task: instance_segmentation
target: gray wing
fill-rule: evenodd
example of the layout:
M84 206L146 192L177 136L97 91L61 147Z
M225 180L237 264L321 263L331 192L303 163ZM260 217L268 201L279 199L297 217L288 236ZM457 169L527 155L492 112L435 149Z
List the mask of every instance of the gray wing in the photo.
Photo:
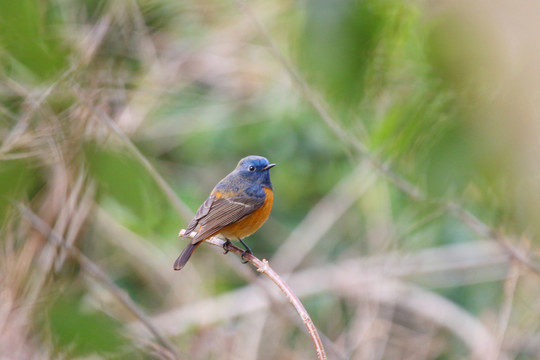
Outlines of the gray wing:
M195 217L194 217L186 228L185 237L189 237L187 236L196 229L199 224L200 220L204 218L208 213L210 209L215 198L215 196L211 194L199 208L196 213Z
M265 197L233 198L216 198L215 195L210 195L197 211L195 218L191 221L186 230L186 235L195 230L198 225L201 225L199 232L192 240L193 244L203 240L217 233L225 227L243 218L259 208L264 204Z

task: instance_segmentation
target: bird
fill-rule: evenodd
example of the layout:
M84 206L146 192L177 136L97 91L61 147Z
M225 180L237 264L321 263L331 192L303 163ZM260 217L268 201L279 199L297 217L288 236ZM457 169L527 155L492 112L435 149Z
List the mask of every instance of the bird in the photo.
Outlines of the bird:
M227 247L233 240L239 240L245 248L242 258L248 253L252 254L251 250L245 243L243 239L253 234L265 223L269 216L273 205L273 188L271 183L269 170L276 165L261 156L251 155L241 159L234 170L219 182L213 189L210 195L199 208L195 216L188 225L183 236L187 238L194 231L199 228L197 233L186 246L174 263L174 270L181 270L185 265L198 246L208 238L219 235L223 237L226 241L223 246L226 254L228 252Z

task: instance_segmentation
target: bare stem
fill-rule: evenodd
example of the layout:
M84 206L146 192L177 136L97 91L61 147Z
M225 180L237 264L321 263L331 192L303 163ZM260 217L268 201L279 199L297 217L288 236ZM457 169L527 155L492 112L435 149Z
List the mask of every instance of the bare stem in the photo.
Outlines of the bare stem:
M265 259L261 260L249 253L244 254L245 251L231 244L227 244L226 250L233 252L240 256L244 255L243 258L248 261L257 268L257 271L262 273L272 280L285 295L290 303L291 303L300 316L314 344L317 354L319 360L326 360L327 358L321 339L315 326L308 313L299 299L292 290L286 283L269 265L268 261ZM223 240L213 237L206 240L209 244L223 248L225 244ZM185 229L181 229L179 236L183 236L185 233ZM192 238L198 233L192 232L188 236Z
M99 111L98 114L99 118L108 126L113 133L117 135L140 162L156 182L159 187L163 192L174 208L181 217L188 220L192 218L193 214L189 207L184 203L183 203L179 197L163 178L150 162L138 149L129 138L111 118L103 112Z
M154 336L159 341L163 347L162 351L167 354L170 359L178 359L178 355L174 346L151 321L144 311L130 298L128 294L114 283L98 265L97 265L76 248L66 243L64 239L59 234L52 230L46 222L24 205L20 205L18 210L31 222L32 226L52 243L65 249L68 255L78 262L84 272L97 282L103 286L143 324Z
M497 339L497 348L498 352L497 359L502 359L504 342L510 319L514 302L515 294L520 274L522 264L516 261L510 262L510 267L508 271L508 275L504 283L504 299L500 309Z

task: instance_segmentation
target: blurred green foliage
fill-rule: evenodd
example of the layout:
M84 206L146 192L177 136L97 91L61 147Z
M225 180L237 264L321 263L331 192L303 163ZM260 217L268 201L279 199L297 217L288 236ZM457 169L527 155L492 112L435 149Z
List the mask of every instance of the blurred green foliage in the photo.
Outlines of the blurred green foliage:
M401 43L408 41L407 37L410 33L408 28L416 19L414 8L399 1L388 0L380 1L362 1L348 0L336 2L311 1L306 4L306 19L298 52L298 56L303 69L324 92L325 98L335 104L339 112L357 111L364 98L380 90L392 79L388 78L390 64L397 59L393 57L400 51ZM349 119L353 122L354 116Z
M178 221L174 221L172 217L163 217L163 211L172 211L171 207L157 185L139 161L124 150L115 150L103 147L95 143L87 143L84 152L89 174L98 183L98 199L102 202L115 207L118 216L122 216L122 222L141 235L148 235L152 233L158 233L165 237L178 227Z
M53 342L59 355L67 355L71 357L86 356L97 353L103 355L117 353L124 350L123 347L127 344L127 340L122 336L121 325L102 313L93 311L84 311L80 296L70 293L64 293L63 296L53 303L48 312L49 324Z
M108 1L20 1L0 1L0 59L4 81L0 94L3 119L0 128L3 141L22 128L21 143L14 147L4 141L0 160L0 218L6 219L12 204L22 201L38 207L54 177L53 162L64 160L68 179L82 167L89 183L97 184L96 206L101 206L112 219L157 248L177 251L184 245L174 236L190 219L181 219L161 189L139 160L119 142L95 113L106 110L116 120L128 104L134 121L123 123L129 138L194 212L218 180L234 168L239 159L250 154L263 155L279 165L271 172L276 195L274 209L268 225L248 240L256 253L268 258L295 227L365 156L333 133L290 81L244 13L228 2L180 3L169 0ZM379 175L375 184L339 219L303 263L326 264L348 257L381 254L394 250L405 252L474 240L478 237L466 225L439 209L439 202L457 202L491 226L534 235L535 228L528 222L536 209L512 202L522 179L508 171L515 154L492 151L499 143L477 123L490 99L488 90L495 86L487 63L498 56L487 31L457 15L427 16L421 6L398 0L317 0L300 3L279 1L264 19L280 48L346 132L366 145L368 156L376 158L427 195L427 201L416 202ZM74 356L89 356L93 353L122 354L128 341L122 337L121 325L101 313L82 310L82 294L59 297L48 309L48 320L55 346ZM116 281L136 299L151 307L167 309L168 294L135 270L139 263L123 268L132 258L92 233L94 220L91 214L77 239L90 256L99 256ZM501 281L433 290L480 317L500 305ZM331 293L309 299L306 306L323 330L337 339L357 309ZM238 288L244 280L202 250L197 256L205 266L197 267L206 283L197 285L204 296ZM88 55L78 42L103 30L91 62L80 61ZM451 359L462 355L461 345L450 342L448 351L437 359ZM52 91L34 110L34 105L45 87ZM300 333L294 328L287 339L292 347ZM60 79L70 65L78 65L71 77Z
M23 0L19 1L0 1L0 43L3 50L0 55L0 60L7 74L15 77L24 76L28 80L39 82L48 79L56 75L67 66L69 53L66 47L67 43L62 40L61 36L58 32L64 24L59 6L54 2L34 0Z
M43 180L38 169L34 164L26 159L17 159L15 160L6 160L0 161L0 219L4 219L7 215L8 209L12 207L15 202L20 199L30 199L36 192L37 187L43 186Z

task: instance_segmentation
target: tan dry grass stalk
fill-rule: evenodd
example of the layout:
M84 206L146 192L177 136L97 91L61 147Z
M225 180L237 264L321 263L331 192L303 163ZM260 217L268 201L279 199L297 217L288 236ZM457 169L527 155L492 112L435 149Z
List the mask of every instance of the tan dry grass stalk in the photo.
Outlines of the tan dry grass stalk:
M252 254L248 253L244 254L245 251L229 243L225 250L233 252L243 257L258 269L257 271L264 274L275 283L298 313L304 324L314 344L317 354L318 360L326 360L327 358L325 350L317 329L308 313L299 299L290 287L285 282L269 265L268 261L264 259L260 260ZM207 244L208 243L225 249L225 241L214 237L206 240ZM183 236L186 230L182 229L179 234L179 236ZM189 236L192 238L198 233L192 232Z

